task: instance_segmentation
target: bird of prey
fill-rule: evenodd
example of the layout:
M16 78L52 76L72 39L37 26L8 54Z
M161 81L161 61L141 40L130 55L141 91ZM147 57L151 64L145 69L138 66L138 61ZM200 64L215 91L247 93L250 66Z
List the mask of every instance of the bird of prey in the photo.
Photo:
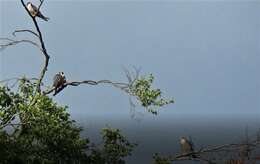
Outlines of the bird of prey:
M239 152L239 156L243 159L247 158L249 161L251 153L251 149L249 144L244 144L246 145L242 145L240 148Z
M44 16L40 11L37 10L39 9L30 2L27 3L27 8L30 13L33 17L38 17L46 21L50 20L49 19L49 18Z
M193 147L193 143L190 141L185 137L181 137L180 142L181 150L181 154L188 154L193 152L194 151ZM192 157L195 158L196 157L193 153Z
M63 87L66 82L66 78L64 74L64 72L60 72L56 74L53 79L54 94L55 96L57 92Z

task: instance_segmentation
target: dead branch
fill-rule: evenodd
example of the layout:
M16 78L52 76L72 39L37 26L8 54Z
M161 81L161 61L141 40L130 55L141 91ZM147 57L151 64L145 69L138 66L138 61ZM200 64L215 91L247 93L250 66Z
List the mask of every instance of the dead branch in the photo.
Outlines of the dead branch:
M97 81L89 80L85 80L83 81L75 81L67 82L60 88L58 90L54 96L58 94L60 92L65 88L68 86L78 86L83 84L92 85L105 84L109 84L126 92L126 93L130 93L129 88L129 84L127 83L123 83L113 82L109 80L101 80ZM44 96L45 95L52 93L55 89L55 87L54 87L49 90L43 92Z
M260 141L256 140L249 143L235 144L228 144L217 146L205 148L202 148L199 150L184 154L177 154L172 156L168 156L168 159L173 162L174 161L191 160L201 160L206 161L206 160L201 158L200 156L203 154L207 153L222 152L227 151L240 150L238 149L244 146L250 146L248 147L254 148L260 145ZM193 158L194 154L197 158ZM213 163L212 161L208 161L208 162Z
M43 67L40 73L38 82L37 83L37 92L41 92L41 83L47 70L48 64L49 64L49 60L50 56L49 56L45 47L45 45L43 39L42 34L35 17L31 15L25 4L23 0L21 0L21 2L24 8L30 16L32 19L38 34L38 37L41 45L42 51L41 51L43 54L45 58L44 66ZM42 5L44 1L45 0L40 0L40 5L38 6L38 10L39 12L40 8Z
M96 81L92 80L74 81L67 81L67 82L63 84L63 86L58 89L54 95L54 96L58 94L60 92L65 88L68 86L78 86L84 84L91 85L108 84L112 85L113 87L118 88L131 96L136 96L131 93L131 87L135 81L139 78L140 69L133 68L135 69L134 72L130 72L128 69L124 68L124 71L126 76L128 80L128 83L116 82L114 82L110 80L102 80ZM55 89L55 87L52 87L52 88L46 91L43 91L43 94L46 95L52 93Z
M37 15L44 1L45 0L39 0L40 2L39 7L38 5L38 10L36 14Z
M20 40L14 40L7 38L2 38L2 40L7 40L8 42L8 43L0 45L1 50L2 49L12 45L15 45L23 42L30 43L40 49L45 58L44 66L42 68L40 72L39 79L37 83L37 87L36 90L37 92L41 92L41 84L48 67L49 61L50 56L48 55L43 39L41 31L35 17L32 15L31 15L24 2L24 0L21 0L21 2L24 8L30 16L34 24L37 31L37 33L31 30L26 30L28 29L22 30L17 30L13 32L14 37L16 33L21 32L28 32L34 35L39 39L40 45L30 40L24 40L26 39ZM44 1L45 0L40 0L40 3L38 7L38 11L37 11L38 13L40 9Z
M23 30L16 30L12 33L14 37L15 35L16 37L16 33L27 32L28 32L34 35L39 38L38 34L31 30L25 29Z
M141 70L141 68L139 68L133 67L134 71L135 72L129 72L131 71L126 68L124 66L123 69L127 78L129 83L133 84L138 78Z
M16 44L23 43L29 43L35 46L40 49L41 52L42 50L41 46L34 42L30 40L25 39L19 40L15 40L8 38L0 38L0 40L4 40L8 41L8 42L4 44L0 44L0 48L3 49L9 46L18 45Z

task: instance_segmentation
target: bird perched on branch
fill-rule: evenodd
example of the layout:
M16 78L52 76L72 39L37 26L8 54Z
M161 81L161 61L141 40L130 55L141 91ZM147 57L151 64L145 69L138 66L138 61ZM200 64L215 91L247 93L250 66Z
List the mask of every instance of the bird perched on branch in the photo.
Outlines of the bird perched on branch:
M49 18L44 16L40 11L37 10L39 9L30 2L28 2L27 5L26 4L28 10L33 17L38 17L46 21L50 20L49 19Z
M64 72L60 72L56 74L53 79L54 94L55 96L59 90L63 87L66 82L66 78L64 74Z
M181 150L181 154L187 154L192 153L194 152L193 143L185 137L181 137L180 142ZM197 157L193 154L192 157L195 158Z
M251 148L249 144L246 144L241 146L239 151L239 155L241 158L242 159L248 159L249 161L251 153Z

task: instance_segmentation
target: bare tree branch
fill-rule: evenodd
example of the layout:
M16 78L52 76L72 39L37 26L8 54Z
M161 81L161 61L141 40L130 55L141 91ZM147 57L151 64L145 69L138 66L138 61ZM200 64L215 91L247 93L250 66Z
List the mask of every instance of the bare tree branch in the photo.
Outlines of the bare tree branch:
M239 150L242 146L248 146L252 148L256 147L260 145L260 141L258 140L256 140L249 143L235 144L228 144L216 146L212 147L204 148L199 149L199 150L184 154L178 154L171 156L166 157L171 161L175 161L190 160L202 160L207 162L208 160L208 163L215 163L209 160L203 159L199 156L206 153L222 152L225 151ZM194 154L196 157L197 158L193 158Z
M58 94L60 92L65 88L68 86L78 86L82 84L92 85L105 84L109 84L124 91L128 93L130 93L129 90L129 84L127 83L123 83L113 82L109 80L101 80L97 81L89 80L85 80L83 81L75 81L67 82L60 88L58 90L54 96ZM53 87L53 88L47 91L45 91L42 93L46 95L52 93L55 89L55 87Z
M44 1L45 0L39 0L40 2L39 7L38 5L38 10L36 14L37 15Z
M24 32L28 32L34 35L39 38L38 33L37 35L34 31L26 29L25 29L23 30L16 30L12 33L14 37L15 35L16 37L16 33Z
M41 46L34 42L30 40L25 39L21 40L15 40L8 38L0 38L0 40L4 40L8 41L8 43L2 44L0 44L0 48L3 49L9 46L16 45L20 43L29 43L35 46L40 49L41 52L42 50Z
M23 0L21 0L21 2L23 6L32 19L33 21L38 34L40 43L41 43L42 51L41 51L43 54L45 58L44 66L43 67L40 73L39 77L39 81L37 83L37 92L41 92L41 83L47 70L48 64L49 64L49 60L50 56L49 56L45 47L45 45L43 39L42 34L39 27L35 17L31 15L25 4ZM39 11L42 4L43 4L44 0L39 1L41 2L38 8L38 12Z
M141 68L132 67L134 68L134 72L130 72L127 68L123 67L123 69L127 78L129 83L132 84L138 79L141 69Z
M33 41L24 39L22 40L14 40L7 38L0 38L1 40L5 40L9 42L5 44L0 44L0 49L3 49L9 46L10 46L25 42L33 45L40 49L45 58L44 65L41 70L40 73L37 83L36 91L40 93L41 91L41 87L42 81L47 70L48 65L50 56L48 55L43 39L41 31L38 24L36 20L36 17L32 15L31 14L27 8L25 2L24 4L24 0L21 0L21 2L24 8L30 16L34 24L37 31L37 33L31 30L26 29L24 30L17 30L13 32L14 37L16 33L21 32L28 32L34 35L39 39L40 45L36 43ZM45 0L40 0L40 3L38 7L38 11L37 11L38 13L40 9L44 1ZM37 16L37 13L36 14Z

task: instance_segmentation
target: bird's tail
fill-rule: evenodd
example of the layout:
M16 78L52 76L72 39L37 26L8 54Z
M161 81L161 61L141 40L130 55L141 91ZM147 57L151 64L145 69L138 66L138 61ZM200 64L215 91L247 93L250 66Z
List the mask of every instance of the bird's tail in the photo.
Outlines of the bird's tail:
M197 158L197 156L193 154L192 153L192 158Z
M43 20L48 21L49 19L49 17L43 17L45 16L41 17Z
M46 17L39 12L38 12L37 16L40 18L41 18L46 21L50 20L48 19L50 18Z

